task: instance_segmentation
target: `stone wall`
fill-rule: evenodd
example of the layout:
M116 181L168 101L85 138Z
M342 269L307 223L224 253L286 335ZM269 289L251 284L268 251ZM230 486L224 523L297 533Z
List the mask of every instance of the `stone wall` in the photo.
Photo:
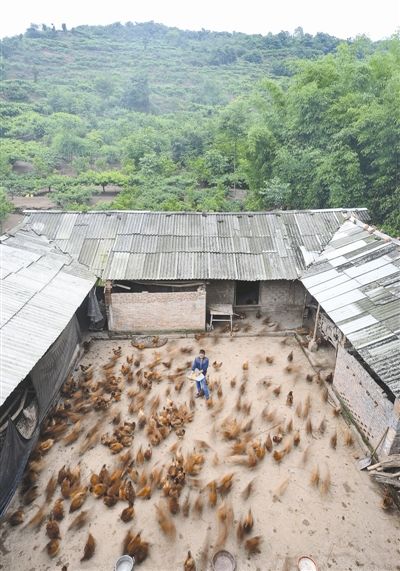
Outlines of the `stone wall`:
M138 333L172 331L203 331L205 327L206 294L204 288L194 292L143 293L112 293L109 308L109 330L113 331Z

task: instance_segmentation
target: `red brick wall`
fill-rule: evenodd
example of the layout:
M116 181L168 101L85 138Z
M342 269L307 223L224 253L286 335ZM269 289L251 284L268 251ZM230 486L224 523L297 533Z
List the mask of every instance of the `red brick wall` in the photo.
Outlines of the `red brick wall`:
M205 324L206 293L203 289L193 292L138 293L112 293L111 298L111 304L109 310L109 330L114 331L127 331L136 333L166 331L195 331L204 330Z

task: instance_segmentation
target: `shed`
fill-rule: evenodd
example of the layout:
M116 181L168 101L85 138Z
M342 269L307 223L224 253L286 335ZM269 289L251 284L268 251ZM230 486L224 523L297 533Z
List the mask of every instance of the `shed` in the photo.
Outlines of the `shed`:
M77 355L80 339L80 328L76 313L96 282L96 277L84 267L50 243L48 239L20 229L15 235L5 235L0 238L0 286L1 290L0 333L1 358L0 367L0 515L6 507L19 480L27 458L36 442L40 423L57 394Z
M53 240L61 250L69 254L101 278L105 285L105 299L108 312L108 326L110 330L135 332L183 330L205 330L207 306L218 304L230 304L237 310L260 308L272 317L279 318L282 328L295 327L302 325L305 290L299 279L306 267L316 258L348 216L352 214L363 220L368 220L367 209L327 209L325 210L222 213L115 211L86 213L50 211L26 211L25 223L26 227Z
M333 381L334 387L366 438L376 445L387 428L387 437L382 448L386 453L400 451L400 242L351 217L334 235L314 264L304 273L301 281L323 310L319 325L323 333L327 327L337 332L331 337L337 348L336 368Z

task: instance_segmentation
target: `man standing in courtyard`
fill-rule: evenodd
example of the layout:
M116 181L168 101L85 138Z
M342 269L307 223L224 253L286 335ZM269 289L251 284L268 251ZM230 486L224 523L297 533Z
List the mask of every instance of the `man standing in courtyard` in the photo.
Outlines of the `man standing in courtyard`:
M209 398L209 394L206 377L209 364L209 359L207 358L203 349L201 349L198 355L193 362L192 367L192 371L198 371L202 378L196 381L197 390L196 399L204 395L207 401Z

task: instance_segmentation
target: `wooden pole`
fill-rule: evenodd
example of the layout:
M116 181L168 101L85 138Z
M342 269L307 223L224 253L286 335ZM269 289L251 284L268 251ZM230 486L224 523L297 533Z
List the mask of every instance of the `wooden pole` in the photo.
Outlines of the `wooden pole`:
M316 315L314 330L313 335L312 341L315 342L316 334L317 330L318 322L320 311L320 305L318 302L318 305Z

